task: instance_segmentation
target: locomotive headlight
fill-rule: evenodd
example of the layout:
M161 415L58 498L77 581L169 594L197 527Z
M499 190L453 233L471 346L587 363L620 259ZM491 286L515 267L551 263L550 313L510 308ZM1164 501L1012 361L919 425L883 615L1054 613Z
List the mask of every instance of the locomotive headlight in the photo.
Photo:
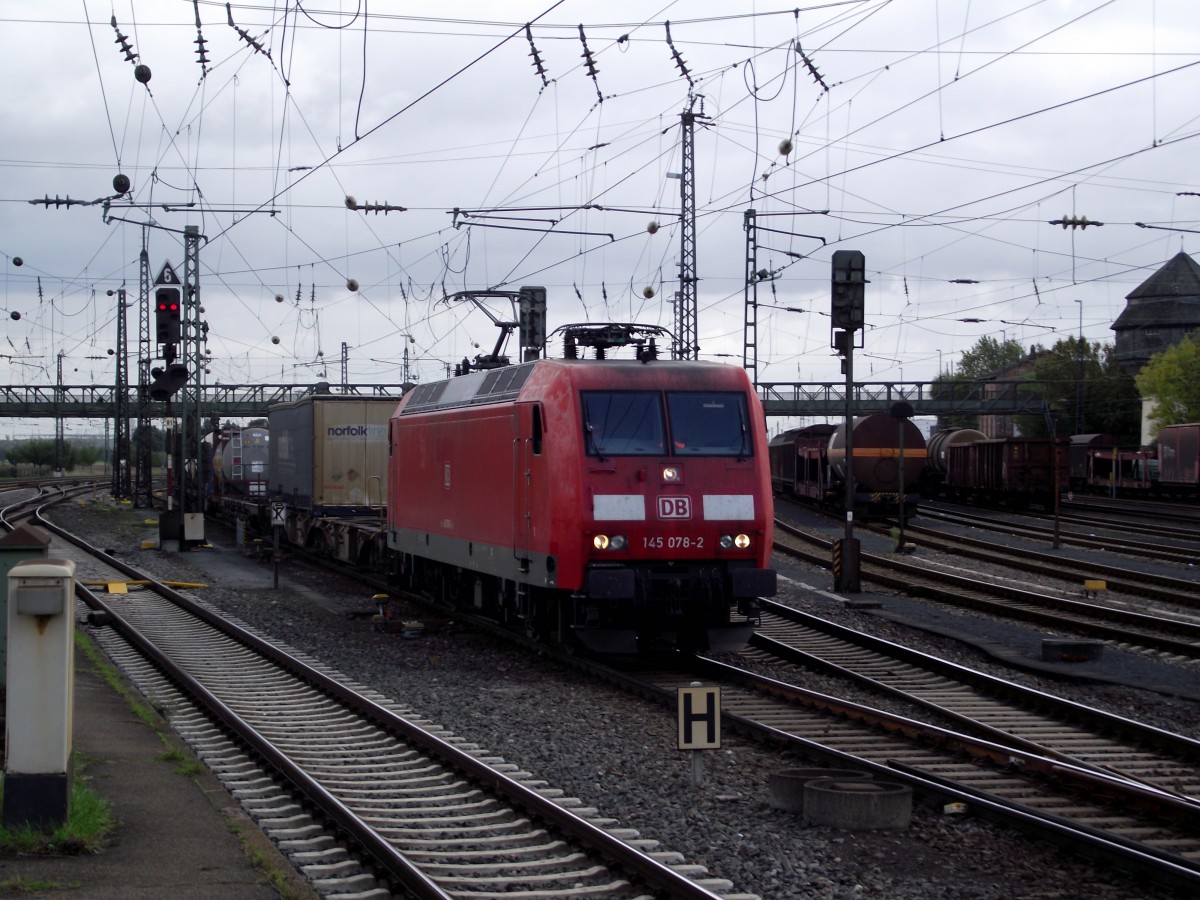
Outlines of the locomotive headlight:
M665 466L662 471L662 481L665 483L678 483L681 478L681 470L676 466Z
M618 551L623 550L627 547L627 537L620 535L611 536L600 534L596 534L593 539L593 544L596 549L601 551L610 550Z
M721 535L719 542L721 548L726 550L734 548L741 550L747 549L751 543L750 537L744 533L735 535Z

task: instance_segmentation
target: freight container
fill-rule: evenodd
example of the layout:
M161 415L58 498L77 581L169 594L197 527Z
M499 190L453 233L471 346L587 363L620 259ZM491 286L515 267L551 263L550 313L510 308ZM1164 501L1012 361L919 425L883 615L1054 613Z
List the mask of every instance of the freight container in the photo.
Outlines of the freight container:
M270 447L270 496L316 515L356 516L382 512L387 494L388 422L399 400L395 398L314 395L296 401L274 405L269 409Z

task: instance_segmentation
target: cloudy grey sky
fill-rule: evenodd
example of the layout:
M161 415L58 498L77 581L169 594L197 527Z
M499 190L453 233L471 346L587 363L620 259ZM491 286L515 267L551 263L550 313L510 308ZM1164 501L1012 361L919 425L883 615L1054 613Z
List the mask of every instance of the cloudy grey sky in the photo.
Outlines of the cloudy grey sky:
M1199 223L1200 25L1189 0L853 0L792 5L752 2L584 0L491 2L348 0L221 4L210 0L6 0L0 13L0 243L5 339L0 345L0 383L53 383L59 353L67 384L110 382L116 330L113 290L123 285L136 297L143 236L154 274L165 260L181 268L184 226L201 230L201 289L213 360L209 380L229 383L339 380L343 344L353 383L399 383L405 345L415 379L440 378L447 363L492 347L496 329L478 309L442 301L446 292L538 284L548 288L550 324L631 319L671 327L678 274L681 113L694 109L700 355L741 361L747 261L745 210L758 213L757 265L773 276L758 286L760 381L839 380L829 341L829 259L836 249L862 250L868 263L867 327L855 370L861 380L930 380L984 335L1048 344L1078 332L1107 342L1126 295L1175 253L1193 248ZM112 195L117 173L129 177L131 193L104 205L55 205L54 198L93 201ZM1049 221L1082 216L1104 225L1063 229ZM347 199L405 209L371 213L347 208Z

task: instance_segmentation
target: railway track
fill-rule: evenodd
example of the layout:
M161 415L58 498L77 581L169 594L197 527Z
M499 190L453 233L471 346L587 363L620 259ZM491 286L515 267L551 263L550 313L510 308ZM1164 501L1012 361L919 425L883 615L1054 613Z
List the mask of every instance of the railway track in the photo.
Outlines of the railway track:
M1200 806L1196 800L1088 765L1077 765L1060 752L1036 753L1036 741L1008 739L1000 743L804 689L791 683L710 659L679 659L676 666L641 667L608 674L610 679L665 704L674 705L677 691L703 677L707 686L720 686L722 721L742 733L791 750L827 766L864 771L882 782L902 782L938 803L964 802L972 813L1049 840L1082 855L1139 875L1171 889L1193 892L1200 888ZM1175 771L1188 771L1189 784L1196 782L1195 766L1172 761ZM777 658L772 661L777 672L786 672L789 666ZM798 667L791 672L797 681L805 675ZM1064 734L1070 727L1056 726Z
M1196 802L1185 795L1190 781L1180 781L1180 790L1162 790L1143 777L1143 766L1123 758L1121 767L1115 764L1116 750L1107 757L1112 770L1084 757L1077 747L1045 747L992 726L995 740L979 735L982 725L966 728L964 713L951 710L949 701L941 713L929 696L920 699L929 713L929 723L793 688L778 674L788 668L772 655L759 657L777 676L774 680L710 660L645 673L604 675L630 681L630 689L674 705L676 686L691 684L698 677L723 684L722 708L734 727L794 747L808 759L822 759L841 768L863 768L881 780L904 780L925 795L942 802L966 802L971 813L1037 834L1102 863L1135 873L1172 889L1193 892L1200 887ZM331 838L320 836L322 815L308 818L308 801L296 801L279 788L279 775L250 775L241 739L232 739L201 723L202 736L196 738L213 767L237 773L242 783L232 788L285 830L276 837L324 888L323 878L343 879L334 890L363 890L378 864L359 862ZM306 730L316 744L339 727L339 714L321 712L296 726ZM365 802L383 803L364 785L379 782L365 749L350 790L373 794ZM172 721L189 728L193 718L200 723L202 714L185 713L181 704L172 716ZM949 716L963 715L963 727L949 728L933 723ZM260 692L241 685L239 703L254 701ZM211 667L209 649L190 651L199 657L196 666ZM1185 765L1176 763L1177 778L1185 778ZM764 631L776 627L774 619L764 619ZM182 630L171 623L165 626L170 635ZM757 647L745 657L767 652Z
M922 544L929 548L1082 585L1085 580L1103 578L1109 591L1166 602L1190 610L1200 610L1200 584L1196 580L1104 563L1094 559L1078 560L1058 554L1042 552L1025 547L1000 545L988 540L953 534L918 525L905 527L909 535L921 535ZM1143 558L1193 563L1200 550L1178 553L1165 548L1155 557L1153 546L1144 545ZM1110 548L1113 541L1092 538L1077 545L1098 550L1115 549L1123 553L1123 547ZM1024 530L1015 530L1007 533L1022 536Z
M1095 521L1097 515L1105 517L1110 521L1114 513L1123 520L1138 519L1157 524L1168 523L1177 526L1184 522L1190 525L1193 535L1200 526L1200 513L1194 501L1186 502L1156 502L1144 500L1103 497L1095 495L1078 494L1060 501L1060 510L1073 510L1089 514L1091 521Z
M906 523L906 532L934 535L945 535L922 524L929 521L966 526L1017 537L1049 541L1057 539L1061 545L1111 552L1147 560L1193 564L1200 550L1200 531L1195 528L1170 528L1164 525L1143 526L1122 522L1099 522L1093 518L1073 517L1060 517L1060 524L1069 523L1085 526L1093 530L1086 533L1033 524L1029 521L1012 522L974 513L936 508L923 508L920 521ZM1153 535L1154 540L1133 540L1131 534Z
M109 603L77 583L77 594L89 612L97 642L123 668L157 708L167 710L170 722L321 892L329 896L395 891L421 897L520 896L735 897L732 885L607 819L516 767L311 660L277 646L96 549L75 540L74 546L54 553L76 559L79 572L102 581L146 580L150 586ZM65 539L66 533L43 518L37 523Z
M734 663L677 654L616 666L563 655L560 661L675 709L678 690L698 683L721 686L721 709L726 727L833 767L866 771L882 781L901 780L937 803L966 802L974 813L1058 844L1084 856L1139 874L1173 890L1200 891L1200 741L1067 701L846 629L766 600L761 628ZM908 710L889 712L799 687L814 669L869 688ZM505 631L487 619L474 624L500 634Z
M1172 889L1200 890L1200 741L1070 702L851 631L767 600L761 626L737 665L671 653L672 668L657 660L620 668L564 655L559 660L674 708L679 688L695 685L697 677L722 687L721 708L739 731L840 768L862 768L882 780L902 780L939 802L967 802L974 812L1063 845L1081 854L1140 874ZM815 669L866 687L914 710L913 714L891 713L797 687ZM491 620L477 619L471 624L498 634L510 634Z
M989 740L1147 786L1190 803L1200 803L1200 742L1091 708L865 634L775 602L765 602L762 624L743 655L750 663L819 671L849 680L943 718L954 727L970 731Z
M1184 659L1200 659L1200 623L1192 619L1157 616L1067 598L940 570L925 563L908 563L893 556L885 557L865 552L860 554L861 580L956 607L969 608L1003 617L1020 619L1065 632L1084 635L1127 647L1142 648ZM825 569L831 566L831 541L776 520L776 550ZM1004 566L1011 558L997 551L987 557ZM1062 579L1064 567L1060 562L1057 568L1039 570ZM982 550L974 550L972 556L983 559ZM1020 567L1029 570L1029 562Z

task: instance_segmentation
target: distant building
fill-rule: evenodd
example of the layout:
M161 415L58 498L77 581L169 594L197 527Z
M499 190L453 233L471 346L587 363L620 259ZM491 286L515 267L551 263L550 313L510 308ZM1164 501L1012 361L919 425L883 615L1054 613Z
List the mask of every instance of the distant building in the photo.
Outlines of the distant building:
M1111 326L1115 334L1114 347L1116 358L1123 371L1135 377L1152 356L1178 343L1185 337L1200 329L1200 266L1186 253L1180 252L1170 260L1126 297L1127 305ZM1154 404L1154 398L1143 398L1142 444L1151 443L1151 422L1148 415Z
M1179 343L1184 337L1200 328L1200 266L1186 253L1180 252L1127 296L1127 306L1110 327L1115 333L1114 348L1118 362L1129 375L1136 376L1153 355Z
M983 396L988 399L996 399L1012 393L1017 382L1031 374L1038 361L1049 352L1043 348L1039 348L1028 353L1021 359L991 374L983 388ZM1016 432L1014 417L1010 415L985 414L980 416L978 428L987 438L998 438L1015 436Z

